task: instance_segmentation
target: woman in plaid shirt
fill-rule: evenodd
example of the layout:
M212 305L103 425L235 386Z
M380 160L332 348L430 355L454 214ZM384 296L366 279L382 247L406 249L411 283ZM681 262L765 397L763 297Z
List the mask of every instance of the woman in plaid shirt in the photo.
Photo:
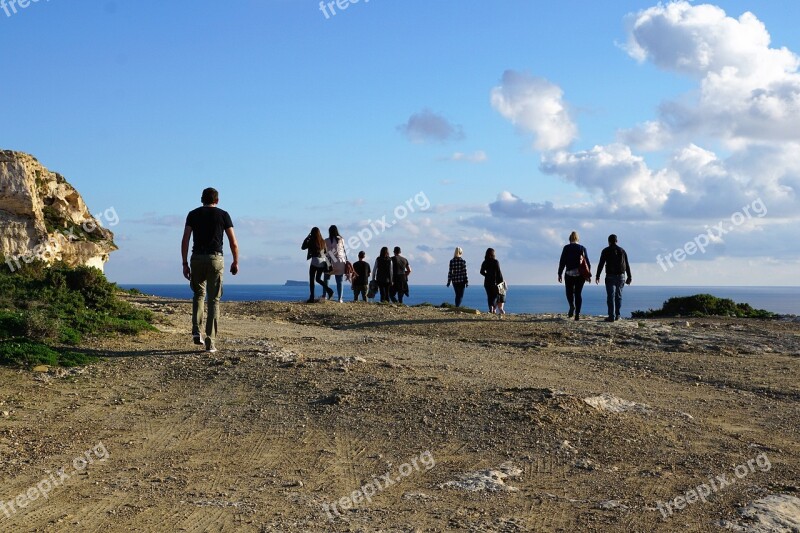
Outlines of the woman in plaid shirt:
M450 260L447 285L449 287L452 282L455 292L455 303L456 307L460 307L463 299L465 289L468 285L467 269L465 260L462 258L463 252L462 248L456 246L453 259Z

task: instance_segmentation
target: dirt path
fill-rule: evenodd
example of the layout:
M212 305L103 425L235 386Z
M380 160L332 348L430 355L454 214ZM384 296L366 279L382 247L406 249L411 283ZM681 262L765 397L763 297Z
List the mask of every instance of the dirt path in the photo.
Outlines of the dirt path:
M800 323L723 320L622 321L611 325L590 317L579 323L556 316L515 316L502 320L435 309L344 304L225 303L219 353L212 356L196 351L186 334L190 308L187 302L139 298L161 316L160 331L136 338L99 341L88 348L107 358L96 366L63 375L0 369L0 501L0 530L5 531L481 531L719 531L721 521L739 522L739 507L772 494L798 495L800 404ZM682 508L657 508L720 475L733 482ZM606 393L636 405L621 413L599 410L583 401ZM464 474L487 469L485 479L463 480ZM737 478L736 466L745 464L746 474Z

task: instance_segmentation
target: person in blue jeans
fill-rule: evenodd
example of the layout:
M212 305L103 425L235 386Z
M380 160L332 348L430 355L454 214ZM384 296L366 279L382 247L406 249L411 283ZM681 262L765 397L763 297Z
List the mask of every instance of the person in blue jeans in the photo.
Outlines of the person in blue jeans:
M617 245L618 240L616 234L611 234L608 238L609 246L602 250L595 279L598 285L604 266L606 270L605 281L607 296L608 317L604 320L609 323L620 319L623 285L631 285L632 278L626 251Z

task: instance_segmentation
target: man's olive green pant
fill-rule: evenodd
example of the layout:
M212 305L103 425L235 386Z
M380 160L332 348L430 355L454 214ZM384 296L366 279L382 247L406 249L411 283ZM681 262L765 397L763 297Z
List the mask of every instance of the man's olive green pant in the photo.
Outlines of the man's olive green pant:
M206 337L211 339L212 344L216 338L219 315L219 304L223 291L223 272L224 266L222 254L208 255L193 254L190 263L191 274L190 286L194 294L193 300L192 335L200 335L204 319L204 302L206 294L208 295L208 317L205 327Z

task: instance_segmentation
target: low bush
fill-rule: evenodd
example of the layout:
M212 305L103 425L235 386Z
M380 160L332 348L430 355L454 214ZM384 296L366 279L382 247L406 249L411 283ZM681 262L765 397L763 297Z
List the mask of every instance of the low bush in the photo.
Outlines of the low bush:
M637 311L632 312L632 318L685 317L701 317L718 316L748 318L774 318L778 315L765 310L755 309L746 303L737 303L730 299L719 298L709 294L700 294L686 297L674 297L667 300L659 310Z

